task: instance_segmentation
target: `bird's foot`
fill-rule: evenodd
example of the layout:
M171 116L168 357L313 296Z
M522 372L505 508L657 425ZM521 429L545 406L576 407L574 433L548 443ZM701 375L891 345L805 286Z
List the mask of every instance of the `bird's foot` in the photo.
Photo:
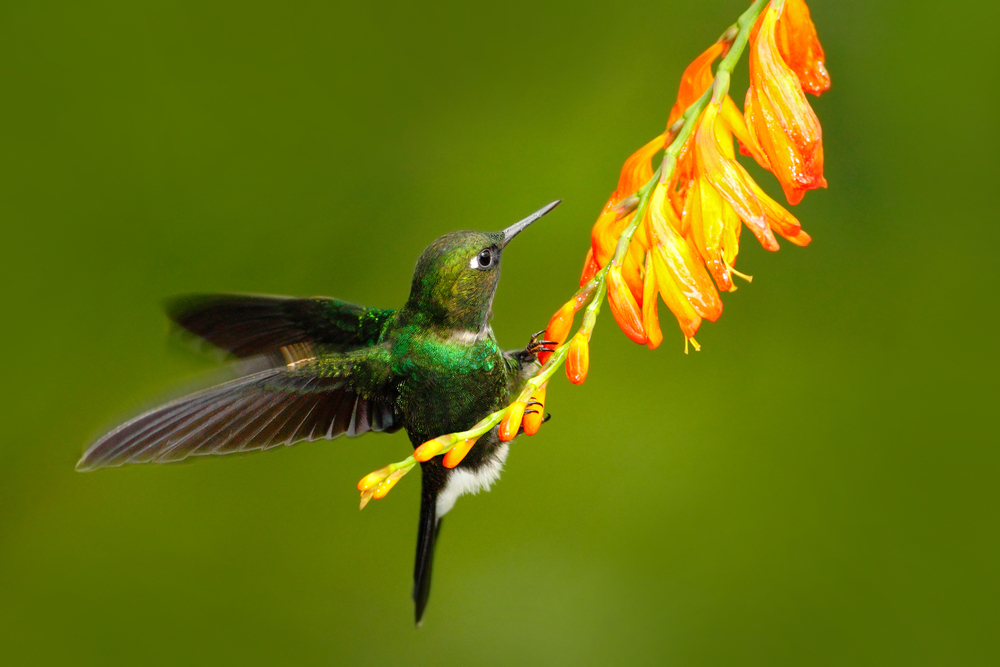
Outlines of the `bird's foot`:
M533 360L541 353L546 352L551 354L559 344L554 341L541 339L541 335L545 334L546 330L542 330L534 334L525 348L525 355Z

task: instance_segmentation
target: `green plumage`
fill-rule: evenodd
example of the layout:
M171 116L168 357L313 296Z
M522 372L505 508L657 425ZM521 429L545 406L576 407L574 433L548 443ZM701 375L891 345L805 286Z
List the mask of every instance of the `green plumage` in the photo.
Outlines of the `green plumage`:
M237 357L254 369L237 380L193 394L140 415L100 438L86 452L77 467L82 470L133 463L176 461L192 456L261 450L302 441L405 428L414 447L442 434L465 430L510 402L536 367L533 349L504 352L499 347L488 324L504 246L518 232L550 209L554 204L500 233L459 232L443 236L425 249L416 266L409 299L399 310L370 309L329 298L295 298L248 295L198 295L179 298L168 304L168 314L182 328ZM484 435L455 470L444 469L440 456L422 464L422 500L414 589L418 622L429 594L431 562L440 519L462 493L489 487L499 474L508 450L493 431Z

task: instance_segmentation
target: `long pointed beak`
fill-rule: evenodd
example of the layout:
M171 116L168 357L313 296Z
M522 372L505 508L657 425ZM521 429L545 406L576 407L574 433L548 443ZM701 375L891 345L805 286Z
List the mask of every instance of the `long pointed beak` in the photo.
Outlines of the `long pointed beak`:
M549 212L562 202L557 200L540 209L522 220L515 223L507 228L503 232L503 239L501 247L505 246L518 234L530 225Z

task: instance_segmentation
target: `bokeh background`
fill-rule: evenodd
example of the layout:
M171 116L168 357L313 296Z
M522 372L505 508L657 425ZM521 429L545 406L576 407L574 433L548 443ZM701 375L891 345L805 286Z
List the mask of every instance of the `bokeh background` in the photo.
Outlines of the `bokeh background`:
M725 29L746 5L740 0L581 3L13 2L0 5L0 289L4 358L0 450L0 650L5 664L152 665L520 664L843 665L998 663L998 440L991 422L996 412L997 82L993 37L1000 14L997 4L810 0L835 86L814 104L824 128L829 190L810 193L795 211L816 242L768 255L745 233L739 267L756 279L726 298L722 320L702 330L702 353L684 356L681 336L664 312L665 344L655 353L631 344L605 314L593 340L590 379L580 388L558 378L548 393L553 419L536 438L517 441L502 481L491 493L461 500L441 533L432 600L422 628L413 629L410 593L419 486L415 476L359 514L356 479L409 450L405 434L303 445L259 455L78 474L73 465L92 437L215 363L169 343L161 299L191 290L328 295L385 308L403 303L415 259L430 240L454 228L499 229L556 197L565 204L510 247L495 308L494 327L503 345L519 348L573 290L592 223L630 152L662 130L683 67Z

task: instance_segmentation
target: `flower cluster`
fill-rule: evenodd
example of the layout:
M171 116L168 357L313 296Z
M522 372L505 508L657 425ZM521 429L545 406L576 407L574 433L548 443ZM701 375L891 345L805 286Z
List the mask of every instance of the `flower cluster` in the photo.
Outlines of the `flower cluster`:
M728 94L730 67L712 74L712 63L727 54L738 32L732 29L693 61L684 73L666 131L643 146L626 161L617 186L594 225L580 285L586 285L605 268L609 307L622 330L635 342L655 349L663 339L657 315L657 295L676 318L686 340L699 349L694 337L703 320L716 321L723 311L719 291L734 291L733 275L749 279L735 269L742 225L746 225L765 249L775 251L779 247L776 234L801 247L812 240L792 214L766 194L736 159L733 138L737 138L741 152L775 175L789 204L798 204L807 190L825 186L821 127L804 93L819 94L830 87L822 50L804 0L772 0L750 29L750 84L742 112ZM553 330L575 302L571 301L554 316L547 338L561 342ZM654 184L653 157L662 149L669 149L658 179ZM686 111L701 106L690 130L681 138ZM629 229L634 230L623 253L618 251L619 242ZM707 104L697 105L701 97L712 94ZM571 379L575 378L570 363L566 366Z
M467 431L443 435L416 447L412 456L371 473L358 483L362 508L372 498L382 498L415 465L443 454L443 465L450 469L459 464L481 436L495 428L502 442L521 434L535 435L543 421L547 383L564 361L569 380L578 385L586 380L589 364L589 341L606 292L613 316L631 340L655 349L663 340L656 306L660 298L677 320L688 345L701 349L694 338L703 320L716 321L723 311L719 291L734 291L733 276L751 279L735 269L742 226L746 225L766 250L778 250L776 234L801 247L812 241L794 216L762 190L736 158L734 137L741 152L775 175L790 205L798 204L807 190L825 187L821 127L804 94L818 95L830 87L822 50L804 0L755 0L734 26L686 68L665 131L640 148L624 163L619 182L593 227L579 291L553 315L543 337L556 345L538 355L542 367L507 408L488 415ZM748 42L750 46L750 85L742 112L728 94L731 73ZM571 336L575 315L584 310L580 328ZM665 153L659 169L653 170L653 159L662 149ZM713 75L712 64L722 59Z

